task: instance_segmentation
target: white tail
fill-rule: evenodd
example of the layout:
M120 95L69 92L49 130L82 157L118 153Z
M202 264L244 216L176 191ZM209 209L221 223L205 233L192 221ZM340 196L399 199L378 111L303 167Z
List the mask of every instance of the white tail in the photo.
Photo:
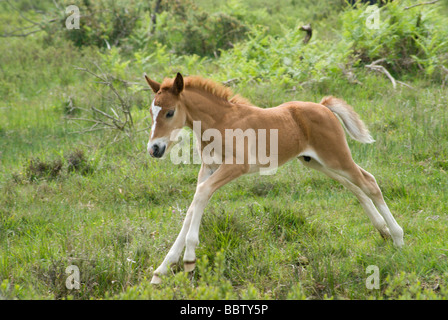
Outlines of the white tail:
M372 143L375 141L371 136L363 121L360 119L359 115L355 112L351 106L347 104L344 100L336 98L332 96L327 96L322 99L320 103L329 109L338 116L341 120L345 128L348 133L353 139L358 141L362 143Z

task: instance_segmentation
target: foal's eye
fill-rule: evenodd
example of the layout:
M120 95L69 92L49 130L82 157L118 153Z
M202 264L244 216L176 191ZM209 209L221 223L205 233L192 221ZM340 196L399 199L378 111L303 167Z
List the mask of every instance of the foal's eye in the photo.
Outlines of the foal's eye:
M166 118L170 118L173 117L174 113L174 110L169 110L166 115Z

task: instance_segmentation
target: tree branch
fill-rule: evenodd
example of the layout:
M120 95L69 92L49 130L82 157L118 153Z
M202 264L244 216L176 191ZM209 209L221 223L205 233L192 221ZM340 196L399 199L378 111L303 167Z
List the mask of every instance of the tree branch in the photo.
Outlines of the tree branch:
M366 68L379 72L383 73L384 74L388 77L392 84L394 89L396 89L396 85L397 83L403 86L413 89L413 87L401 81L395 80L391 74L390 74L386 68L380 65L377 64L386 60L383 58L378 60L373 61L370 65L365 65Z
M18 12L18 13L22 19L31 24L31 25L26 27L14 30L14 31L1 34L0 37L6 38L9 37L25 37L32 34L45 30L46 24L59 20L55 18L45 21L37 22L32 20L24 15L21 10L17 8L8 0L6 0L6 2L14 11ZM25 33L18 33L31 28L39 28Z
M10 33L8 33L0 34L0 37L6 38L11 37L26 37L32 34L39 32L44 31L43 29L39 29L35 30L25 33L16 34L17 31L21 31L29 28L22 28L24 29L19 29L15 30Z
M396 82L394 78L392 76L387 70L387 69L382 66L376 64L380 61L378 60L373 62L369 65L365 65L365 67L375 71L380 72L384 74L389 78L392 83L394 89L396 89Z
M420 3L406 7L403 9L406 10L419 6L433 4L438 2L439 1L441 0L434 0L432 1L431 1Z
M87 68L75 67L76 70L82 71L87 73L98 79L97 83L107 86L112 94L110 97L105 97L100 93L103 98L110 99L112 105L116 107L110 107L113 115L92 106L90 108L95 114L94 118L70 118L70 120L93 122L95 124L89 129L84 130L81 132L87 132L99 130L102 128L118 129L130 137L131 131L134 127L133 119L130 111L131 105L127 98L122 96L114 85L114 81L118 79L102 71L100 67L95 62L94 64L99 71L99 74ZM129 85L129 82L121 80L121 83L125 86ZM88 110L78 107L75 108L86 111ZM99 128L95 128L99 124L103 126Z

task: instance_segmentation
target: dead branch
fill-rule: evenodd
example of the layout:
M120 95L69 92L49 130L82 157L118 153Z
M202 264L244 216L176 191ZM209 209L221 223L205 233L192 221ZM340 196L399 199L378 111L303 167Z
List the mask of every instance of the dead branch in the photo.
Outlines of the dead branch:
M439 1L441 0L434 0L432 1L431 1L420 3L406 7L403 9L406 10L419 6L426 5L434 4L438 2Z
M20 17L25 21L32 24L26 27L13 30L13 31L0 34L0 37L8 38L9 37L26 37L32 34L46 30L45 29L47 24L50 23L57 21L58 19L54 18L46 21L37 22L32 20L24 15L22 11L14 6L9 0L4 1L15 11L17 11ZM35 29L30 31L25 31L30 29L32 28L36 28Z
M414 87L412 87L412 86L401 81L396 80L397 83L403 86L407 87L411 89L414 89Z
M12 8L19 13L20 17L25 20L36 26L38 26L42 28L42 24L31 20L23 15L22 11L17 8L13 5L11 3L9 0L6 0L6 3Z
M388 77L392 84L394 89L396 89L396 85L397 83L403 86L413 89L413 87L401 81L395 80L395 78L390 74L386 68L380 65L377 64L386 60L384 58L373 61L370 65L365 65L366 68L385 74Z
M447 73L448 73L448 68L447 68L443 65L441 65L442 70Z
M346 78L349 82L349 83L354 84L362 85L362 81L361 83L357 78L356 75L349 66L349 68L347 68L347 66L341 63L342 64L338 64L339 67Z
M82 134L97 131L110 129L114 129L113 128L107 127L101 127L95 128L93 125L92 127L87 129L76 131L69 132L69 134Z
M394 89L396 89L396 82L394 78L392 76L387 70L387 69L380 65L378 65L376 64L380 62L380 60L385 61L383 60L385 59L382 59L375 61L368 65L365 65L366 68L379 72L383 73L384 74L389 78L392 83Z
M68 120L83 121L89 122L93 122L95 125L102 124L113 128L114 127L110 124L106 122L99 120L92 119L88 118L68 118Z
M43 31L43 29L39 29L33 30L29 32L25 33L16 33L22 31L29 28L23 28L21 29L17 29L13 31L8 33L0 34L0 37L6 38L13 37L26 37L30 35L38 32Z
M113 120L111 121L120 122L120 120L119 119L112 116L111 116L105 112L102 111L92 106L91 109L96 112L99 113L107 118Z
M385 58L381 58L381 59L376 60L371 63L370 65L372 66L377 65L377 64L385 61L386 60Z
M133 125L133 120L130 111L130 107L128 103L122 98L113 85L112 81L107 84L108 85L112 92L113 92L120 102L122 111L126 117L126 123L128 119L129 120L132 127Z
M86 72L94 76L99 79L101 84L107 85L114 94L119 101L121 110L125 114L126 119L124 124L117 126L122 129L126 124L129 119L131 128L133 125L133 120L132 116L130 112L130 106L121 96L118 92L113 84L113 80L118 80L127 86L128 86L132 83L125 80L119 79L106 74L105 74L97 64L94 65L102 72L102 77L90 70L83 68L75 67L75 69Z
M93 118L86 117L68 118L68 120L87 122L93 123L91 127L77 132L75 133L83 133L101 130L104 129L116 129L124 133L129 137L134 125L133 119L130 111L131 107L130 102L119 93L113 82L118 79L108 74L103 72L99 66L95 64L96 68L100 71L98 73L86 68L75 67L75 69L89 74L97 79L96 83L107 86L112 94L113 94L112 103L116 108L112 106L110 107L112 114L108 113L93 106L89 108L94 114ZM90 110L76 106L70 106L85 112ZM120 82L124 85L129 84L129 82L123 80ZM101 94L104 99L105 97Z
M239 78L231 78L233 79L229 79L225 81L221 82L224 86L229 86L231 85L239 82Z

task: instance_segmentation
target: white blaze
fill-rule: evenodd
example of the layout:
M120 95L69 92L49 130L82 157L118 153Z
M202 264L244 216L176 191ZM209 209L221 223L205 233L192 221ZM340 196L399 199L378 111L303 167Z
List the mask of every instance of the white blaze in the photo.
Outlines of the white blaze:
M153 116L153 120L151 128L151 139L153 138L156 126L156 122L158 114L162 108L154 104L155 98L152 103L151 108Z

